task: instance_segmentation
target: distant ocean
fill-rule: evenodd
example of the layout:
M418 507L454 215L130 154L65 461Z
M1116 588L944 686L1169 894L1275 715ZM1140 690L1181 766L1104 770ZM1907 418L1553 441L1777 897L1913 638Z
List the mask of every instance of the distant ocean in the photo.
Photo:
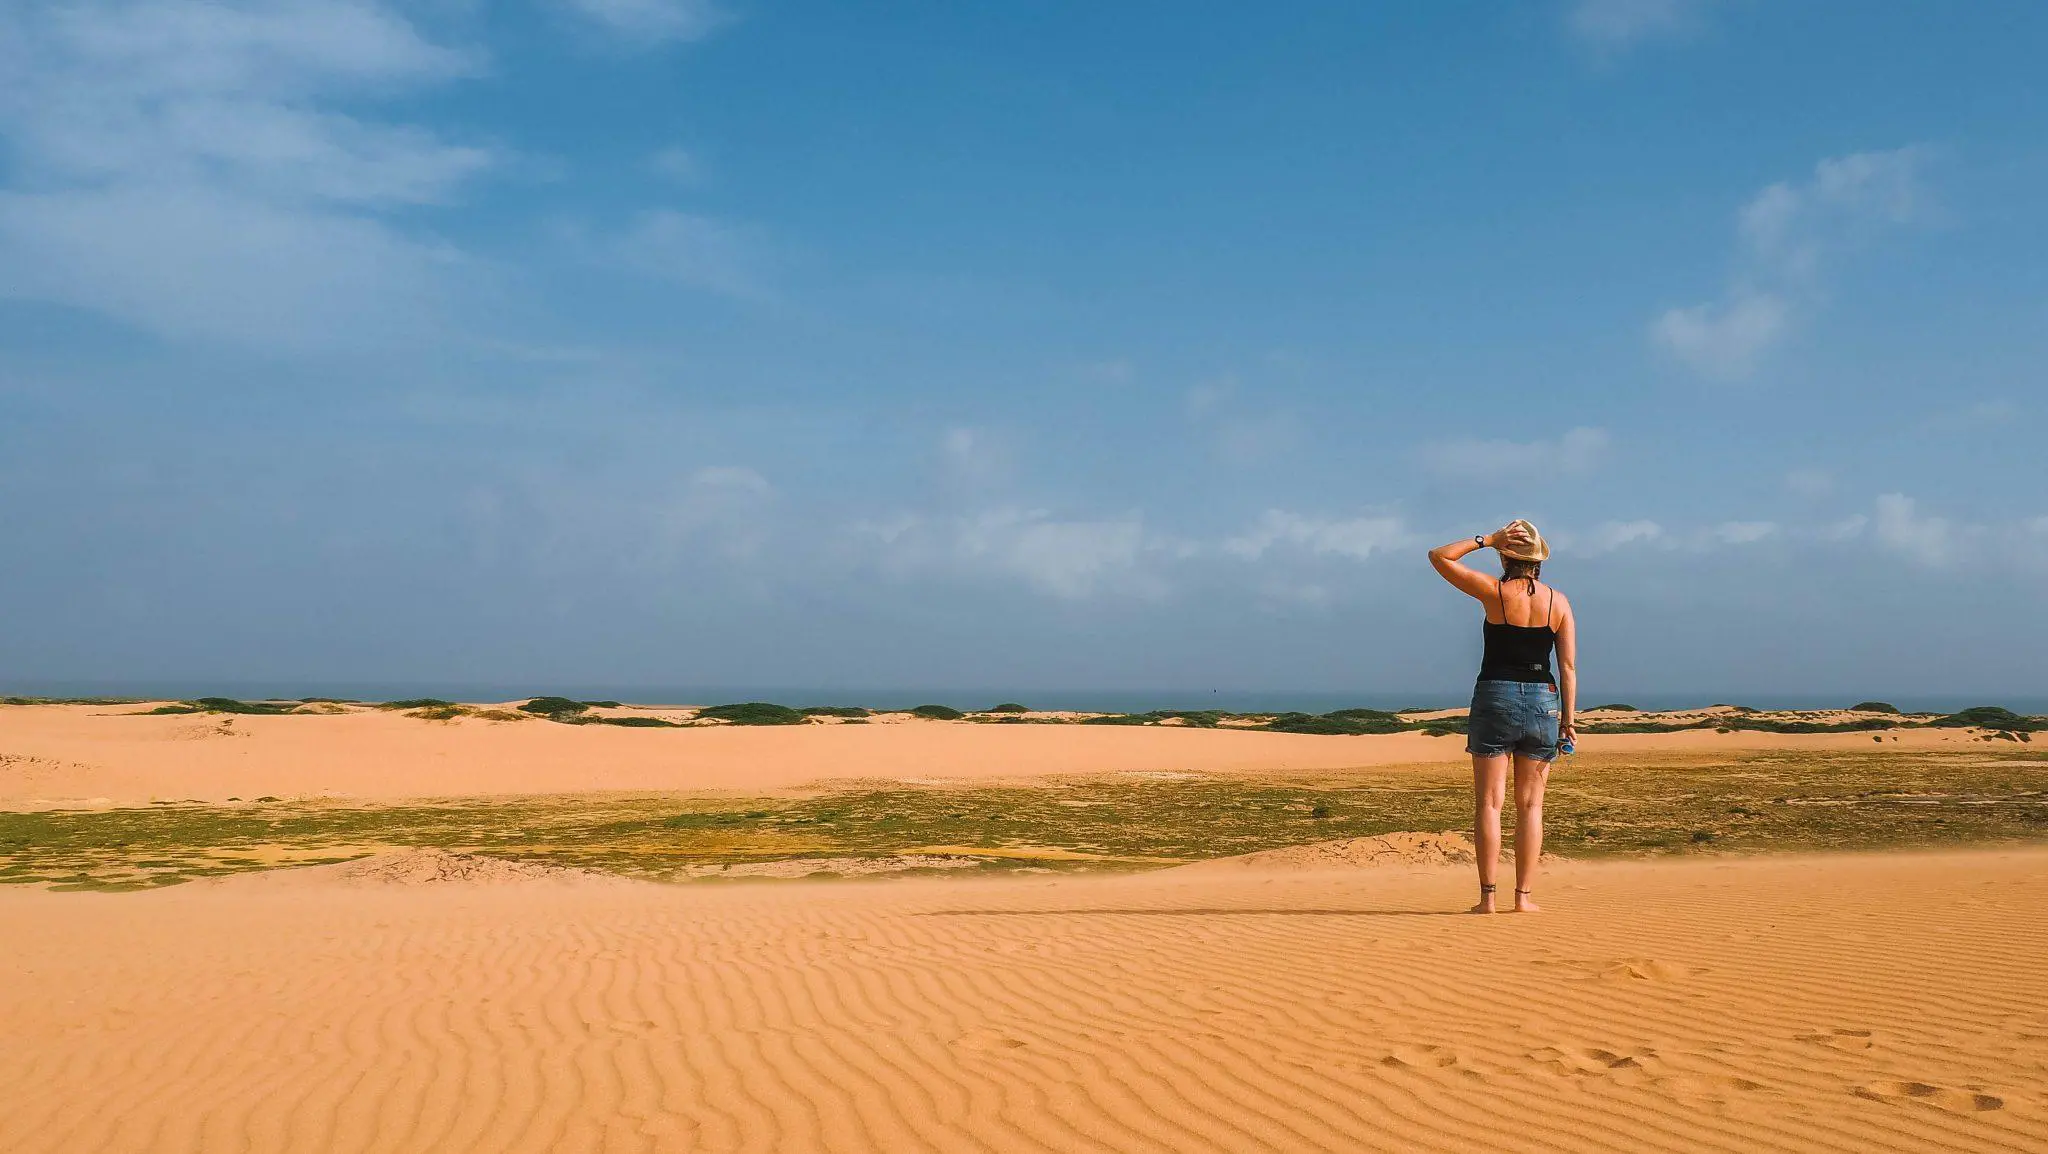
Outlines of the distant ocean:
M1106 712L1142 712L1157 709L1220 709L1238 712L1323 711L1356 707L1383 709L1461 707L1469 700L1469 689L1412 691L1090 690L955 688L891 688L861 689L788 686L673 686L560 683L507 685L420 682L152 681L10 681L0 682L0 692L13 696L185 699L211 695L247 699L324 697L371 701L435 698L459 701L505 701L545 694L642 704L711 704L764 700L787 705L859 705L874 708L903 708L932 702L970 710L1012 701L1032 708ZM1967 694L1809 693L1749 693L1739 690L1692 693L1639 693L1604 688L1589 691L1581 706L1621 703L1652 711L1731 703L1765 709L1829 709L1877 699L1907 711L1952 711L1974 705L1994 704L2027 714L2048 714L2048 696L1988 692Z

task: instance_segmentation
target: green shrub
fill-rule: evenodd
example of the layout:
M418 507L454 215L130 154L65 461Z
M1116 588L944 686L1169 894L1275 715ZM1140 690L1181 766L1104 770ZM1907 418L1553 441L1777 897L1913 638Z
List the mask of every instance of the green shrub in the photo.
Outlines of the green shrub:
M924 718L938 720L961 720L965 715L962 711L943 705L927 704L918 706L908 711L914 715Z
M807 716L828 716L842 718L864 718L870 716L871 712L868 708L854 706L814 706L802 708L798 711Z
M626 727L647 728L666 728L681 727L679 723L652 716L626 716L622 717L603 717L588 719L597 724Z
M1968 708L1931 722L1935 727L1954 728L1973 727L2013 732L2029 732L2048 728L2048 719L2023 716L2002 707L1985 705Z
M1630 704L1613 703L1591 707L1595 710L1618 712L1641 712L1638 708Z
M1279 714L1260 728L1274 732L1322 735L1358 735L1374 731L1357 722L1348 719L1327 715L1315 715L1297 712Z
M534 698L517 707L520 711L558 721L571 719L591 708L585 703L557 696L544 696Z
M1725 720L1723 724L1732 730L1797 734L1855 732L1895 728L1901 723L1888 717L1864 718L1841 722L1784 721L1738 717Z
M1591 734L1623 734L1668 733L1696 729L1708 728L1708 724L1702 721L1682 722L1633 720L1610 722L1588 722L1578 725L1579 732Z
M466 715L469 711L459 705L445 704L427 707L407 712L405 716L419 719L441 721L451 720Z
M1352 708L1328 712L1324 717L1349 723L1359 727L1358 732L1367 733L1397 733L1410 728L1412 724L1396 714L1385 711L1362 708Z
M1896 707L1888 703L1879 701L1864 701L1850 707L1850 711L1857 712L1869 712L1891 714L1896 714L1900 712Z
M377 708L393 710L407 710L451 707L457 703L440 699L428 698L420 698L378 703Z
M1007 702L992 706L983 712L994 714L1014 714L1031 712L1026 706L1012 702Z
M700 719L722 720L731 724L752 726L803 724L808 720L803 712L789 707L763 702L749 702L706 707L695 714Z
M599 708L618 708L622 707L622 702L611 700L592 700L583 702L587 706Z
M1144 715L1118 714L1103 714L1081 718L1078 724L1089 725L1142 725L1153 724L1154 720Z
M1201 728L1216 728L1222 720L1236 715L1220 710L1155 710L1143 716L1157 721L1178 720L1187 726Z
M170 705L161 706L146 712L153 714L175 714L214 713L256 715L280 715L292 712L297 706L297 702L248 702L218 697L207 697Z

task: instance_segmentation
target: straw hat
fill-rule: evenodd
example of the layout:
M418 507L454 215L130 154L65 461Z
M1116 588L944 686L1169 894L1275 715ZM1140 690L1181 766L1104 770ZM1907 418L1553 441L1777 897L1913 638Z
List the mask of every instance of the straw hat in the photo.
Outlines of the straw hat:
M1499 542L1495 547L1498 554L1511 559L1541 563L1549 558L1550 550L1542 535L1532 523L1524 519L1515 519L1504 528L1503 535L1507 539Z

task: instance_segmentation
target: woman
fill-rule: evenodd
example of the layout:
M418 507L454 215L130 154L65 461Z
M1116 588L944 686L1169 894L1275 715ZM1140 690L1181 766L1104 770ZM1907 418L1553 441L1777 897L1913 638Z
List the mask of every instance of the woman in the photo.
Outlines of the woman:
M1451 584L1481 602L1485 609L1484 655L1469 714L1467 753L1472 754L1480 899L1472 913L1495 913L1495 880L1502 839L1500 822L1509 765L1512 760L1517 810L1515 912L1537 912L1532 891L1542 844L1542 806L1548 772L1562 742L1573 743L1577 685L1575 621L1569 599L1538 580L1549 550L1535 526L1518 519L1497 532L1450 543L1429 552L1432 565ZM1499 578L1461 564L1460 558L1489 546L1503 559ZM1553 647L1558 661L1555 675L1550 667Z

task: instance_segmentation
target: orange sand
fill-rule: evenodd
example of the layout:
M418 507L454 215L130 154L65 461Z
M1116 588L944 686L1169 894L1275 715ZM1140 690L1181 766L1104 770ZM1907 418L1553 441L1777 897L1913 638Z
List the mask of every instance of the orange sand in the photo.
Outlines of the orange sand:
M916 721L862 725L640 729L464 719L434 723L386 711L360 710L329 716L140 716L138 706L21 706L0 708L0 808L316 796L386 798L595 791L772 790L846 779L972 780L1118 772L1290 772L1464 761L1463 739L1416 734L1338 737L1164 727L1020 725ZM1587 737L1585 752L1714 752L1761 749L1873 749L1869 734L1789 735L1688 733ZM1884 749L1964 748L1975 736L1958 730L1917 730L1884 739Z
M2048 919L2040 916L2048 850L1942 855L1561 865L1547 877L1544 916L1435 916L1471 900L1465 869L1281 873L1181 870L1136 877L674 887L505 876L423 885L405 869L343 877L338 866L120 896L0 890L0 1149L15 1154L97 1151L433 1152L508 1151L1470 1151L2048 1151Z

